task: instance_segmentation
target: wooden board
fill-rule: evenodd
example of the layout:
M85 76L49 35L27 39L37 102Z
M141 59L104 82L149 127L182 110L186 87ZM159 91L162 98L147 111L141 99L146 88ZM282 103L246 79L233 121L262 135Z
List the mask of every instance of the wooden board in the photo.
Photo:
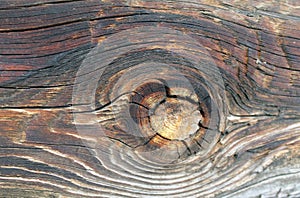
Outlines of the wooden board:
M191 0L187 1L147 0L44 0L40 1L26 0L0 0L0 197L250 197L300 197L300 3L296 0L266 1Z

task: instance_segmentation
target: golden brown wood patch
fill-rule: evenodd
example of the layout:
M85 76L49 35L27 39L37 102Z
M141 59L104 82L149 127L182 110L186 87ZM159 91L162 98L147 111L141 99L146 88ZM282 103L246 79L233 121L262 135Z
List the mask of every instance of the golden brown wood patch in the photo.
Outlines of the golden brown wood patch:
M268 1L248 1L206 0L202 1L90 0L48 0L38 1L28 0L12 1L6 0L0 2L0 197L300 197L300 11L300 3L296 0Z

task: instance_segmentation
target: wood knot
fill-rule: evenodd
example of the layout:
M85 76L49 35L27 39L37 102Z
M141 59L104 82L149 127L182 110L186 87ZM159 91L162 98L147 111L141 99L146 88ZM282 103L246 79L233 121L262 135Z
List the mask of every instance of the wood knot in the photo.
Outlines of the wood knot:
M179 70L166 64L151 62L144 62L139 65L123 69L114 73L110 73L106 81L108 83L106 87L100 87L103 82L99 82L97 93L99 97L99 103L104 103L106 97L111 99L97 111L98 119L104 130L107 137L120 142L130 147L145 157L154 160L171 162L185 159L189 156L204 151L210 147L211 142L215 139L217 131L208 127L212 123L217 125L218 121L218 114L214 114L214 121L211 122L212 112L215 113L215 105L206 87L197 81L195 70L185 67L185 70Z
M83 116L77 116L80 123L93 123L95 133L107 137L108 141L112 141L119 149L132 150L141 158L160 163L175 163L186 159L193 154L204 158L216 144L219 132L220 121L223 109L221 96L223 81L218 69L204 46L200 45L191 37L169 28L153 27L143 27L123 32L102 42L100 46L93 50L84 62L85 67L80 70L84 74L78 75L86 80L77 82L89 82L87 86L80 84L78 91L87 90L83 100L80 95L75 102L81 104L92 104L94 111L84 110L84 112L90 112L91 120ZM121 46L124 39L130 43L120 48L115 48L116 44ZM136 35L129 40L128 35Z
M186 100L174 98L168 98L154 110L154 114L150 118L151 125L153 129L163 137L167 139L174 140L182 140L186 139L195 133L199 128L199 123L202 119L202 116L199 110L199 106L190 102Z

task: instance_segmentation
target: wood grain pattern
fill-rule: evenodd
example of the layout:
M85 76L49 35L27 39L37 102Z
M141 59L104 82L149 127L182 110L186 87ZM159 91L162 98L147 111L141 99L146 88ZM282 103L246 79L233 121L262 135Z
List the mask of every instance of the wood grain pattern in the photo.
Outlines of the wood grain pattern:
M262 1L193 0L189 1L123 0L45 0L41 1L25 0L14 1L0 0L0 197L300 197L300 5L298 0ZM199 122L199 133L178 134L182 129L176 131L167 114L166 122L159 122L160 116L148 119L150 109L162 104L173 105L174 100L186 107L191 103L199 107L199 120L186 122ZM153 123L166 123L162 129ZM172 120L185 114L173 114ZM135 124L127 123L131 119Z

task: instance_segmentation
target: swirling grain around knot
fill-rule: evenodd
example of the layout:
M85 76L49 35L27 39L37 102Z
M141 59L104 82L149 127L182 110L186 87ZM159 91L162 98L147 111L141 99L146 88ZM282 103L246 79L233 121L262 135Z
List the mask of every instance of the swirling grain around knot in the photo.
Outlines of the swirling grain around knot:
M218 140L222 126L220 115L224 113L219 105L221 101L217 97L223 89L219 77L218 69L212 70L215 65L202 45L195 43L188 37L178 31L162 27L142 27L128 30L117 34L100 43L99 47L86 58L77 75L78 88L74 90L74 103L91 104L90 106L78 106L75 114L79 133L86 134L98 134L100 138L96 144L86 141L86 145L94 144L96 156L106 168L107 171L113 172L120 181L129 182L132 187L129 191L143 193L143 195L162 196L166 193L173 196L186 195L193 195L198 191L199 175L203 175L210 169L205 169L197 174L185 171L187 164L204 161L208 159L211 151ZM187 130L185 123L179 119L191 119L193 127ZM85 129L84 125L90 126L90 123L95 123L95 130ZM98 78L89 81L80 79L92 79L91 75ZM89 85L95 85L90 89L85 89ZM95 99L81 96L95 96ZM102 69L94 70L95 66ZM189 118L190 111L193 119ZM132 39L127 35L133 35ZM114 48L115 44L120 48ZM168 42L174 39L173 43ZM108 153L107 157L104 153Z

